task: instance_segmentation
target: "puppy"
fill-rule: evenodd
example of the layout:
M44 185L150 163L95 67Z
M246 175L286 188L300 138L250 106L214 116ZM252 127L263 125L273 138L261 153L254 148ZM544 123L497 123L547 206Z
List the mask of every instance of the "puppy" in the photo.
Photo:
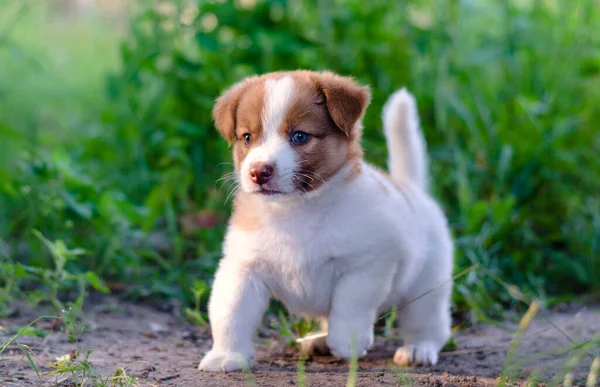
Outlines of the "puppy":
M201 371L232 371L252 366L254 357L253 336L271 297L281 300L291 313L319 318L327 331L326 339L313 345L326 345L334 356L349 359L354 353L363 356L373 343L373 327L378 314L396 306L404 345L395 352L394 361L398 364L436 364L440 350L450 336L450 305L453 246L444 213L427 192L427 164L424 140L419 128L417 108L413 98L404 88L392 95L384 107L383 120L389 155L389 175L366 163L361 148L362 117L370 100L370 90L350 79L327 72L294 71L272 73L246 79L227 90L216 102L213 113L217 129L233 148L235 172L239 186L223 247L223 258L216 273L209 305L209 316L215 343L198 366Z

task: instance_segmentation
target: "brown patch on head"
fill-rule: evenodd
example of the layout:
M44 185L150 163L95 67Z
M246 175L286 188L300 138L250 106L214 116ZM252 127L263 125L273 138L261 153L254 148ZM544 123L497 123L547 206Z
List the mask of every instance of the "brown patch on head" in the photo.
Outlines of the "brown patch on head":
M235 137L235 131L237 124L237 112L242 96L244 96L249 87L256 84L258 77L251 77L239 82L223 92L221 96L217 99L212 113L216 128L227 141L231 145Z
M236 110L236 124L234 130L234 164L239 171L241 164L251 150L263 142L263 136L262 117L265 101L265 93L264 80L258 80L246 88L243 94L240 98L238 106ZM245 134L250 134L250 142L246 143L244 137Z
M250 77L234 85L224 92L217 100L213 112L216 127L229 144L233 144L233 158L235 166L239 171L239 167L249 152L255 147L261 144L263 140L262 116L265 100L264 77ZM246 143L244 135L250 135L250 141Z
M329 72L322 72L313 77L317 87L323 93L330 116L335 123L346 135L351 136L356 129L356 125L363 116L366 109L370 101L370 91L369 87L360 85L350 78L339 76Z
M291 73L294 80L294 96L289 110L279 133L290 138L295 131L303 131L311 137L306 144L292 146L299 156L299 167L296 175L299 186L306 191L315 190L336 174L344 166L352 162L351 175L355 176L360 173L360 161L362 157L362 150L360 146L360 119L364 113L369 98L368 90L358 85L348 78L339 77L329 73L316 73L305 71ZM345 119L340 118L346 113Z
M238 170L248 153L254 148L263 143L263 124L262 120L265 103L265 81L270 78L281 78L285 73L276 72L258 76L250 77L239 82L228 89L217 99L213 112L216 127L230 145L234 145L233 153L234 165ZM245 134L250 134L250 141L247 145L244 139Z

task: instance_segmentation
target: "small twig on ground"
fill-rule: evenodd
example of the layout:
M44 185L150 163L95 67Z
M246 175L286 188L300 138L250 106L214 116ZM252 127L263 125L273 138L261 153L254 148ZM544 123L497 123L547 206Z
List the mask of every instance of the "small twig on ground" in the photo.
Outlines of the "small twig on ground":
M155 378L156 381L160 383L161 382L167 381L170 380L180 377L180 376L179 372L178 374L170 375L171 376L159 377Z

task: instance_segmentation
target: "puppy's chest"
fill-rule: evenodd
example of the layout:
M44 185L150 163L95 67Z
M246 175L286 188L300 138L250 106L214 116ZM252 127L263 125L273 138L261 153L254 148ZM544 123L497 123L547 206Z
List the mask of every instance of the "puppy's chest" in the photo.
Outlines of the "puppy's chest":
M281 300L292 313L316 315L325 315L329 310L331 295L339 273L339 261L348 254L342 247L339 238L320 228L304 229L297 224L291 228L282 226L264 233L263 243L256 258L256 266L270 291L273 296Z
M353 250L348 243L350 236L338 229L333 229L325 219L309 218L278 222L258 231L249 232L242 238L237 238L239 243L247 243L246 248L252 252L248 257L251 268L264 282L273 296L283 302L291 313L319 316L326 315L329 311L331 296L337 279L341 272L341 262L349 257Z

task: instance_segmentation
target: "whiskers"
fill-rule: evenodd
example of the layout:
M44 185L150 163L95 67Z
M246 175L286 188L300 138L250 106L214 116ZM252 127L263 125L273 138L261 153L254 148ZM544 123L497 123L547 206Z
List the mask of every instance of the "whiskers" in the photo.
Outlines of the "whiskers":
M226 196L225 203L227 203L239 192L241 187L239 182L238 177L236 172L230 172L223 175L222 177L215 181L214 185L216 186L220 185L221 186L216 188L220 191L224 188L226 189Z
M297 177L302 177L308 179L312 183L315 179L319 181L326 187L328 187L326 180L320 175L318 173L308 170L302 170L294 173L294 177L299 176ZM304 164L308 164L308 166L312 166L310 160L306 159L299 161L300 165ZM303 183L310 185L313 190L315 190L314 186L312 186L308 181Z
M294 184L297 189L304 193L308 193L309 191L307 187L312 191L316 191L318 187L315 187L316 182L318 182L324 186L329 187L326 181L322 176L315 172L307 170L302 170L294 173L292 180ZM299 163L307 162L311 163L307 160L304 160Z
M317 173L309 170L303 170L299 172L296 172L296 174L303 174L305 177L310 178L311 181L315 178L320 181L326 186L327 186L327 184L324 178ZM299 164L301 165L306 163L309 167L311 164L310 160L306 159L303 160L299 161L298 165Z

